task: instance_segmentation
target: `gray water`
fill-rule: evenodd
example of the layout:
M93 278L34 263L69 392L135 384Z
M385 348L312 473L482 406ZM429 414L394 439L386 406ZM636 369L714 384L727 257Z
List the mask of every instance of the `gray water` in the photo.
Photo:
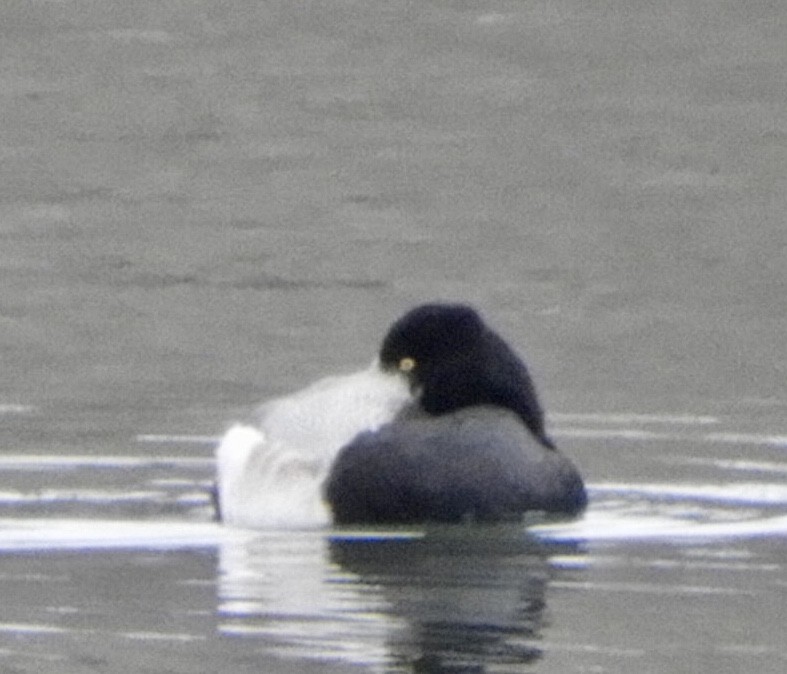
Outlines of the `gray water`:
M0 578L0 672L414 671L647 672L783 672L787 531L785 351L787 100L786 5L764 1L418 3L12 0L0 5ZM416 302L436 298L469 300L526 356L542 394L553 435L588 478L592 504L583 520L512 528L243 532L213 523L209 496L214 438L258 401L369 363L389 322Z

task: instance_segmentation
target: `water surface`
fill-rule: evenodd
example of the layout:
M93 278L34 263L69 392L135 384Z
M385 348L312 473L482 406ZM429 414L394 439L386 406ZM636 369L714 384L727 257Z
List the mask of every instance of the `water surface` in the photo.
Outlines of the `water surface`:
M7 0L0 4L0 486L0 670L11 672L377 672L784 672L787 434L784 214L787 210L787 4L765 0L402 2L211 0ZM472 302L530 363L557 440L589 479L592 505L580 522L499 529L232 532L212 522L213 439L258 401L369 363L390 321L417 303L437 298Z

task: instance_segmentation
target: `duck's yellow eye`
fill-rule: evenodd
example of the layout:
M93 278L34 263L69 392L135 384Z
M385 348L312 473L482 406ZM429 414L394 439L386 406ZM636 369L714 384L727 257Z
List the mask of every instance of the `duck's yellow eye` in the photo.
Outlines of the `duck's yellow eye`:
M406 373L411 371L416 367L416 362L413 358L409 357L403 357L399 362L398 366L399 370Z

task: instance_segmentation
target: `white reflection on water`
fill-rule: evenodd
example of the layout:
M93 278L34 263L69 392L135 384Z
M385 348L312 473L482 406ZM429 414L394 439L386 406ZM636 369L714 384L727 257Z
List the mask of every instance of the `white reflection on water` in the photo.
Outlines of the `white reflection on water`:
M511 664L529 662L542 656L536 641L541 626L546 587L553 573L545 547L523 535L521 529L446 529L429 532L376 532L371 538L359 535L327 537L308 532L292 536L265 533L249 540L221 546L220 629L225 635L263 637L273 652L309 659L333 659L387 669L417 665L437 672L442 667L473 667L481 663Z
M360 600L351 580L329 560L327 541L321 536L302 532L294 535L259 535L248 540L222 546L220 555L219 628L223 634L233 636L252 636L269 641L273 652L316 658L335 658L357 663L380 664L387 658L386 638L406 628L405 624L390 612L388 603L373 588Z

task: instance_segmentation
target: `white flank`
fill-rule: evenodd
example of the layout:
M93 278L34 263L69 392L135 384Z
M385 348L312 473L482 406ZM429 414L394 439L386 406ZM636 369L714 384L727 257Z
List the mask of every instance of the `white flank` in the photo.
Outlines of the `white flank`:
M217 450L217 469L219 498L223 521L231 525L252 528L304 527L329 525L330 517L322 498L322 484L338 451L360 432L378 428L392 419L412 397L402 376L384 373L375 362L365 371L324 379L295 394L267 402L258 411L256 424L236 424L226 433Z

